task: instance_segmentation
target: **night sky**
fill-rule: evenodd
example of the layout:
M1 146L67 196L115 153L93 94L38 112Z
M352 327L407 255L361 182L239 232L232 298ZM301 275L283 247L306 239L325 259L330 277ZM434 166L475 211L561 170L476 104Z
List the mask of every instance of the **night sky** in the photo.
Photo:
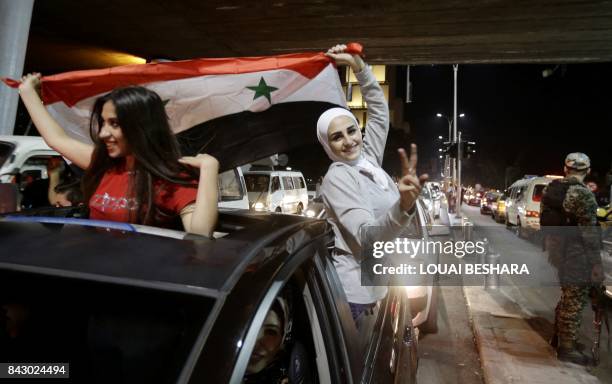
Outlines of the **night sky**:
M565 155L570 152L583 151L591 158L594 178L601 180L612 165L612 64L577 64L561 66L549 77L544 78L541 71L554 65L459 65L458 86L458 113L465 113L466 117L459 120L459 129L469 140L477 142L476 155L464 162L463 175L467 184L480 183L485 186L503 188L507 178L510 183L526 174L562 174ZM448 115L453 114L453 73L451 65L432 65L428 66L412 66L410 75L413 87L413 102L405 105L404 118L410 125L411 131L408 136L397 130L391 131L384 166L390 174L399 172L398 159L394 149L413 141L419 145L419 167L421 172L431 172L432 161L438 160L439 135L448 136L448 121L435 116L438 112ZM307 147L290 154L290 163L310 177L316 177L319 169L324 173L329 164L321 148ZM405 67L398 67L398 82L397 97L405 93Z

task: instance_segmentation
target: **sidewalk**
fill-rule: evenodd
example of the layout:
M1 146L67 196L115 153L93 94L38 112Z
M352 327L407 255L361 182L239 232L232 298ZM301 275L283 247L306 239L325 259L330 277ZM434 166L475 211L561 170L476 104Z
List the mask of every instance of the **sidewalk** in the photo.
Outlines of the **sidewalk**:
M481 287L465 287L463 289L472 323L475 339L480 356L486 384L526 383L549 384L572 383L601 383L598 379L587 372L585 368L574 364L564 363L557 360L553 349L529 323L529 319L516 304L494 290L486 290Z
M497 290L493 289L486 290L482 287L464 286L463 290L483 370L485 383L492 384L526 383L545 384L559 384L563 383L594 384L601 382L583 367L573 364L560 362L556 359L555 352L545 339L531 326L529 316L514 302ZM461 225L461 219L451 214L442 216L440 220L456 226Z

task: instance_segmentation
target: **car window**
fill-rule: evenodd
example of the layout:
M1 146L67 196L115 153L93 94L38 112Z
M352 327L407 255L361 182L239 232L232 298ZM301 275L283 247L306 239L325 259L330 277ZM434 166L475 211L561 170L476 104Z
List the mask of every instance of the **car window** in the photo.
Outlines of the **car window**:
M271 189L271 193L275 192L281 189L280 182L280 180L278 176L274 176L272 179Z
M248 174L244 176L246 185L249 192L267 192L269 187L269 175L252 174Z
M12 153L14 149L14 145L12 143L4 142L0 142L0 168L10 156Z
M517 192L518 188L516 187L514 187L510 189L509 198L511 199L515 199L517 196Z
M244 197L244 193L240 179L240 175L236 169L231 169L219 174L218 178L219 196L219 201L231 201L240 200Z
M288 176L284 176L283 178L282 176L283 181L283 185L285 190L290 190L294 189L292 178Z
M534 188L532 196L532 201L536 202L540 202L542 197L543 191L546 186L545 184L537 184L539 185L535 185Z
M302 178L298 176L292 177L294 186L296 189L301 188L305 188L305 184Z
M270 299L264 299L248 332L248 338L252 335L257 335L250 351L245 350L250 346L245 345L244 353L249 355L243 380L248 383L258 378L269 378L265 382L315 383L319 381L318 367L322 367L325 376L329 378L329 369L326 364L327 358L324 340L321 334L319 322L316 316L311 316L314 310L313 300L303 280L293 278L279 290L276 284L271 287L269 294ZM314 319L316 326L311 323Z
M14 273L0 270L0 313L11 321L0 323L0 339L7 340L7 333L12 335L11 343L0 343L0 354L8 361L70 361L70 378L76 382L106 382L111 383L128 382L173 383L177 381L197 337L214 305L214 299L206 297L141 288L124 285L23 273ZM57 306L61 298L62 307Z

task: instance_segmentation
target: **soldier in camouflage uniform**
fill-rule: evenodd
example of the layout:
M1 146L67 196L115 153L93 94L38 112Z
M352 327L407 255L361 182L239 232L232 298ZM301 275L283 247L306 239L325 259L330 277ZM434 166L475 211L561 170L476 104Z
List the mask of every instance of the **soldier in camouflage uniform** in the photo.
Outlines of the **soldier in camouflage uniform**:
M560 360L581 364L587 364L589 359L577 349L577 340L581 319L581 314L587 302L591 285L600 285L603 280L603 271L601 257L599 251L600 241L598 236L596 215L597 205L594 195L582 181L590 171L590 160L584 153L571 153L566 157L564 170L566 177L561 180L551 182L544 191L541 209L541 224L558 226L556 235L545 235L545 245L551 262L558 270L561 286L561 296L555 311L555 334L557 355ZM561 222L551 224L549 211L554 204L555 189L559 197Z

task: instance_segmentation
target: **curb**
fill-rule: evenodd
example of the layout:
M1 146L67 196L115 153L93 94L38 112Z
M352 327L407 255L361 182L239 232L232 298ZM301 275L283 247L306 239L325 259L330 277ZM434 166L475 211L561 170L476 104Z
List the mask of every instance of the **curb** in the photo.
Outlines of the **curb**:
M481 287L474 287L464 286L463 291L466 300L478 351L480 357L485 383L490 384L532 383L543 384L575 383L582 384L595 384L600 382L596 377L591 375L581 366L558 361L552 348L529 324L518 306L496 291L488 291Z

